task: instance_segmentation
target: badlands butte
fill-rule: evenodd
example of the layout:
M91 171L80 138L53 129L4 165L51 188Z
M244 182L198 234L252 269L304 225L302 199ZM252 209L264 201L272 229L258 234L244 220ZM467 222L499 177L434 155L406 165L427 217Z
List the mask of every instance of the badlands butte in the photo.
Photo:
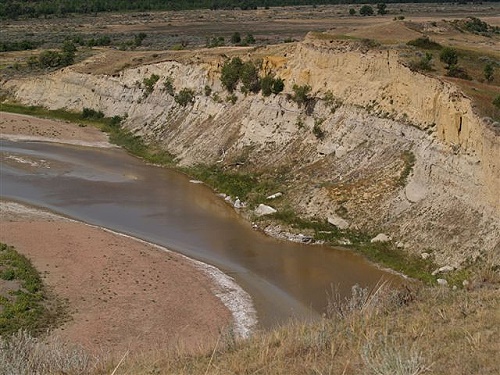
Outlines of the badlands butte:
M282 197L272 201L255 201L241 212L252 218L253 204L265 203L282 212L292 210L301 217L330 222L340 227L375 235L382 232L391 238L394 246L410 254L431 254L437 266L464 267L480 259L500 265L500 140L498 124L478 112L472 101L453 80L412 71L404 58L407 48L354 38L339 38L332 32L313 32L299 42L255 47L229 47L158 53L136 52L104 50L72 66L35 77L11 79L2 83L14 100L27 105L81 112L84 108L102 111L106 117L121 116L123 128L172 154L179 166L216 165L228 172L252 174L275 182L274 188L264 194L283 193ZM244 94L237 89L231 98L221 82L221 69L225 62L234 57L257 62L261 76L271 74L284 80L284 91L276 95ZM165 88L165 81L171 82L176 93L189 88L194 94L192 101L183 106ZM264 219L257 224L268 232L280 236L294 228ZM423 35L394 20L387 31L404 33L409 40ZM311 87L305 103L294 101L293 85ZM144 82L154 75L159 77L148 93ZM340 237L339 244L347 242Z

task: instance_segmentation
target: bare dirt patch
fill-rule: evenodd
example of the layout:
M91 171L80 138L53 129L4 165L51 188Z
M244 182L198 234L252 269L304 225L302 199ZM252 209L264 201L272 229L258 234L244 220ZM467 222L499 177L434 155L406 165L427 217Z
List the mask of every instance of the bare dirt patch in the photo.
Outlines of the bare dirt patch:
M231 314L223 304L213 293L210 279L185 258L174 253L159 250L154 246L95 227L53 216L33 214L28 221L26 212L17 214L11 210L0 215L0 241L14 246L16 250L28 257L43 276L46 284L59 297L67 300L72 319L51 334L73 343L81 344L90 351L118 354L131 350L179 349L192 351L206 344L214 343L220 332L231 324Z

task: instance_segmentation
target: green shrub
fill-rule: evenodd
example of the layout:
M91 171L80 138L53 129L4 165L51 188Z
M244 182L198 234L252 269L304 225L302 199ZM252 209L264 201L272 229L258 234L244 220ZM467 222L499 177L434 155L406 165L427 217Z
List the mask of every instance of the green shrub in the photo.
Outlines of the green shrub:
M45 307L44 302L47 298L42 283L40 275L27 258L23 255L17 252L13 247L0 243L0 269L3 269L0 276L5 280L15 280L19 282L19 289L11 291L9 299L0 295L0 336L6 335L10 335L22 329L38 334L44 331L54 324L56 319L56 315Z
M244 43L247 45L251 44L255 44L256 42L256 41L253 35L251 34L247 34L244 40Z
M378 3L377 6L377 14L382 15L388 14L387 13L387 5L384 3Z
M322 119L315 119L313 129L313 133L316 137L317 139L322 140L323 140L325 136L325 132L322 130L321 125L324 121L324 119L320 118Z
M271 95L273 86L274 80L273 76L271 74L267 74L267 75L262 78L261 78L260 82L262 93L263 96L267 96Z
M207 38L206 46L209 48L213 48L220 47L225 45L225 41L223 36L222 38L221 36L219 37L214 37L211 39Z
M300 106L305 103L310 99L309 94L312 88L308 85L303 85L301 86L294 84L292 88L293 92L294 90L294 95L292 96L292 100L293 100Z
M134 39L133 44L135 47L141 46L142 44L142 43L147 36L148 35L144 33L140 33L136 35L134 35Z
M55 51L44 51L39 55L38 60L38 65L42 68L44 68L57 67L61 65L61 54Z
M408 42L407 41L407 45L413 46L418 48L434 50L438 50L442 48L440 44L436 42L431 40L428 36L424 36L417 38Z
M188 88L183 88L174 98L176 102L177 103L184 107L194 102L194 98L195 94L193 90Z
M226 98L226 102L229 102L233 104L234 105L237 101L237 96L233 93L229 95Z
M6 269L0 274L0 278L4 280L12 280L15 278L16 274L14 270L15 269L9 268L7 269Z
M373 9L370 5L363 5L360 9L359 11L360 15L365 16L370 16L374 14L374 10Z
M231 43L234 44L238 44L242 41L241 36L239 32L234 32L231 37Z
M409 66L411 70L416 71L431 71L433 68L432 63L433 55L430 53L426 53L425 56L421 57L419 60L410 62Z
M38 47L42 43L38 42L30 41L25 39L20 42L18 42L0 41L0 52L16 51L31 50L38 48Z
M164 82L164 89L169 95L174 96L175 94L175 89L173 85L173 78L171 77L167 77Z
M496 96L492 102L492 103L496 108L500 109L500 94Z
M158 81L160 77L156 74L150 74L152 75L148 78L144 78L143 80L143 84L145 87L145 94L146 96L152 93L156 84Z
M278 94L284 90L284 80L280 78L277 78L273 80L273 82L271 90L273 94Z
M489 32L490 30L490 26L485 22L475 17L469 17L469 19L465 22L464 26L466 30L471 32L480 34Z
M242 60L238 57L235 57L230 60L227 60L224 64L221 70L221 82L224 87L231 93L234 91L240 79L240 75L243 64Z
M448 69L446 75L450 77L463 79L467 80L471 80L472 79L465 69L466 68L461 67L457 65L452 65L448 67Z
M219 166L208 166L199 164L188 169L188 174L206 183L219 191L234 197L238 197L243 200L247 200L249 193L258 185L258 180L255 176L248 174L227 171Z
M210 96L212 93L212 89L209 85L205 85L204 88L204 92L205 96Z
M82 119L95 120L103 119L104 117L104 113L101 111L97 111L93 109L89 108L83 108L81 116Z
M494 69L493 65L490 61L485 67L483 73L484 71L484 76L487 81L489 82L493 81Z
M240 78L243 85L244 91L256 93L260 92L261 86L258 74L258 69L252 61L247 61L241 66L240 71Z
M458 55L457 51L453 48L449 47L444 47L446 48L443 48L440 54L440 61L441 61L446 64L448 70L451 66L458 64Z

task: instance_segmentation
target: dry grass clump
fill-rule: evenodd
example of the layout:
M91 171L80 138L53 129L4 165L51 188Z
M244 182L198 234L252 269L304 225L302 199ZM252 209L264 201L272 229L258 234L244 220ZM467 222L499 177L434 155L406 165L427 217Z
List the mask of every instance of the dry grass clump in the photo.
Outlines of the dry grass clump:
M70 346L57 339L43 340L33 337L25 331L20 331L8 337L0 337L0 375L21 375L30 374L34 375L53 374L88 374L95 371L100 362L98 357L89 355L84 349L78 346Z

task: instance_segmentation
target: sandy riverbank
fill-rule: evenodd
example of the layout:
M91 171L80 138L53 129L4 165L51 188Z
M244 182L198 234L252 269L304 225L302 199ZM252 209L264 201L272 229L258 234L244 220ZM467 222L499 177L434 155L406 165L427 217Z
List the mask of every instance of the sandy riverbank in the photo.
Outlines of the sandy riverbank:
M114 147L108 141L108 135L97 129L89 126L83 127L67 122L48 119L38 118L31 116L4 112L0 112L0 138L18 141L39 141L63 143L94 147Z
M67 299L72 319L53 333L70 342L79 343L91 350L122 353L128 349L135 350L180 349L193 350L204 344L214 343L221 332L232 326L237 334L246 335L254 322L253 310L249 296L229 278L213 267L192 260L154 245L100 228L73 221L47 212L11 202L0 202L0 241L15 246L17 250L30 258L35 266L44 276L45 283L60 297ZM0 112L1 137L11 139L54 141L64 143L106 145L106 136L96 129L80 127L62 122Z

